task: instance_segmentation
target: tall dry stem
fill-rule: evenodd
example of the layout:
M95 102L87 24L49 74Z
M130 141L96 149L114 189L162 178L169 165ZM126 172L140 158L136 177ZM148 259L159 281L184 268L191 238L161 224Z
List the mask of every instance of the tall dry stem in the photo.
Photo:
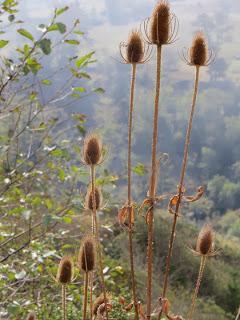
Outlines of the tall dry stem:
M127 200L128 207L129 227L128 231L129 243L130 264L131 270L132 292L134 304L135 314L135 319L138 320L139 316L138 311L138 304L136 292L135 269L134 265L133 244L133 231L131 217L132 194L132 190L131 189L132 185L131 166L131 162L132 140L133 117L134 103L135 82L136 78L136 67L137 65L135 63L131 65L132 67L131 83L130 90L130 104L129 108L128 129L128 180L127 184L128 194L128 202Z
M201 256L201 261L200 263L199 272L195 288L190 309L187 320L192 320L195 309L196 300L198 295L199 290L201 283L204 271L205 266L206 264L207 256Z
M66 286L64 283L62 286L62 319L65 320L67 319L67 315L66 304Z
M154 203L156 194L157 174L157 154L158 128L159 99L160 95L161 73L161 67L162 45L157 46L157 55L156 78L156 87L154 109L153 127L152 144L152 150L151 157L152 155L151 168L151 173L149 189L149 197L151 201L151 207L148 214L148 235L147 256L147 292L146 296L147 306L147 319L151 319L152 294L152 276L153 254L153 225L154 207Z
M167 292L169 275L173 248L176 230L177 221L181 204L182 197L182 193L184 186L184 181L186 170L188 157L189 147L191 136L194 115L199 84L199 77L200 67L196 66L193 96L192 100L192 104L188 124L185 141L184 150L180 179L178 187L178 200L175 209L170 238L168 252L166 260L166 268L164 276L164 280L162 297L165 298ZM159 314L158 319L161 319L162 311Z
M83 320L86 320L87 314L87 310L88 294L88 280L89 282L88 272L85 272L84 277L84 294L83 309Z
M95 191L95 166L91 164L90 169L91 180L92 196L93 208L92 212L94 221L95 233L96 242L97 246L97 253L98 257L99 267L101 281L102 291L103 289L104 300L106 308L106 319L108 320L107 300L107 296L105 282L104 278L103 269L102 255L101 248L99 231L99 227L98 223L96 206Z

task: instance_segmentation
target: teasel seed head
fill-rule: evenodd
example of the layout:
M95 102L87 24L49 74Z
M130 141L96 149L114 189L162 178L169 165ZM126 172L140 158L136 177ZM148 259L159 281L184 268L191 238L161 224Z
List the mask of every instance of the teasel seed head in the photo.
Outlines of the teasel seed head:
M27 320L37 320L37 318L35 312L30 312L27 317Z
M86 236L83 240L82 244L80 248L78 259L78 265L81 270L85 272L89 272L94 270L95 266L95 259L96 261L95 254L95 242L93 237L91 236Z
M127 62L131 64L136 63L141 63L144 53L144 45L141 37L139 31L132 31L129 37L127 44L126 52Z
M105 303L105 301L103 293L101 295L96 298L93 304L93 313L96 317L98 310L98 309L101 305ZM107 294L106 299L107 304L109 301L109 295Z
M91 134L87 136L84 141L83 152L83 160L85 164L91 166L100 164L102 161L102 155L103 151L102 142L98 135L96 134Z
M207 43L203 33L199 32L198 32L193 39L191 48L190 49L190 59L191 65L200 66L205 66L207 61L208 55Z
M123 60L123 63L130 64L143 64L150 60L151 54L151 49L149 45L143 40L141 32L138 30L133 30L130 34L127 42L121 42L119 46L119 48L120 54Z
M202 31L198 31L195 35L192 41L191 48L186 51L183 50L182 57L185 62L189 65L191 66L200 67L207 66L212 63L215 57L213 51L208 49L208 44L205 36Z
M94 210L93 205L93 196L92 187L93 186L89 185L87 193L85 197L85 209L93 211ZM96 211L100 210L102 205L102 194L100 188L96 187L95 188L95 199Z
M214 236L213 231L210 225L206 224L205 224L201 230L198 236L196 248L197 253L198 253L203 256L205 256L212 255L214 251Z
M152 14L151 32L150 33L151 39L153 44L159 45L163 45L167 43L168 43L168 41L170 30L169 31L170 25L170 10L169 3L165 1L160 1L156 6Z
M63 285L65 285L71 282L73 278L74 274L74 267L73 262L71 258L67 256L66 256L61 259L61 260L58 267L57 277L56 278L57 282Z
M171 13L169 4L167 0L160 0L155 7L152 13L151 17L145 20L143 26L146 39L149 44L153 44L159 46L169 44L175 42L178 31L179 24L176 16Z

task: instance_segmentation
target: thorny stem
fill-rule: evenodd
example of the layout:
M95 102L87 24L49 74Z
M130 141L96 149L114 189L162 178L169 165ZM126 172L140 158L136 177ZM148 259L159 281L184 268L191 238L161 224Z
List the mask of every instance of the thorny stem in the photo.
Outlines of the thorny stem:
M62 319L65 320L67 319L66 304L66 285L62 285Z
M154 110L153 126L152 149L152 157L151 174L149 190L149 196L152 201L151 208L149 209L148 222L148 235L147 258L147 293L146 297L147 305L147 319L151 319L151 314L152 292L152 281L153 245L153 226L154 204L154 199L156 194L157 174L157 159L156 155L158 135L158 118L159 104L160 90L161 68L161 59L162 47L158 45L157 50L157 58L156 81L156 88Z
M163 291L162 298L165 298L168 286L168 281L172 254L176 230L177 220L182 199L182 195L184 183L184 179L186 170L188 157L189 147L191 135L193 120L195 109L199 83L199 75L200 67L197 66L196 69L194 87L192 102L191 110L187 129L184 148L184 154L183 158L179 184L178 189L178 199L175 210L170 239L169 244L168 254L166 260L166 268L164 278ZM162 315L162 310L161 310L157 319L160 320Z
M132 138L133 117L134 101L135 82L136 78L136 64L132 64L132 74L131 78L130 97L129 115L128 120L128 204L129 230L128 229L129 242L129 246L130 262L131 272L132 290L135 312L135 320L138 320L139 317L138 312L138 303L136 293L135 269L134 266L133 243L133 232L131 214L132 197L131 190L131 160Z
M188 319L189 320L191 320L193 316L195 308L196 301L198 294L201 283L202 277L203 277L204 269L206 264L207 256L201 256L201 261L200 263L199 272L195 288L194 293L192 299L191 307L189 312Z
M99 264L100 275L102 288L103 292L104 300L105 304L106 316L106 320L108 320L107 300L106 288L105 283L103 271L103 266L101 248L100 241L99 228L98 224L96 208L95 189L95 167L93 164L90 169L91 177L92 196L93 206L92 214L93 214L95 230L95 236L97 245L97 249Z
M85 272L84 279L84 295L83 310L83 320L86 320L87 310L88 293L88 272Z

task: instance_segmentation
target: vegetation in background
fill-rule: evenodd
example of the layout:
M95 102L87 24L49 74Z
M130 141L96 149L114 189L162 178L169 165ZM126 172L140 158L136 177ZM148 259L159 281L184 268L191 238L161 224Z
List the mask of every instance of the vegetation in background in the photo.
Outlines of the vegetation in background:
M152 29L148 41L157 45L157 72L152 161L152 169L140 162L134 164L139 151L132 147L133 86L131 91L128 140L128 175L112 175L103 167L95 176L95 164L101 164L105 152L97 137L91 145L89 138L81 151L81 141L86 131L86 115L79 113L70 114L67 110L68 105L81 103L82 99L92 94L105 92L102 88L92 88L90 67L94 61L94 52L82 52L81 43L83 33L77 20L69 27L64 23L62 15L69 7L56 9L50 21L39 25L34 32L25 22L18 20L18 2L11 0L1 2L1 41L0 120L2 124L0 132L1 189L0 260L0 282L1 292L0 317L4 319L72 319L85 318L134 319L159 318L179 320L190 311L192 285L198 277L192 307L199 292L199 299L194 316L194 320L209 319L235 319L239 305L240 289L238 266L239 257L238 166L238 151L235 147L230 159L225 160L225 151L220 145L234 146L238 127L237 118L233 116L221 117L219 112L210 113L207 128L203 113L208 110L204 86L200 87L199 103L204 105L199 111L196 126L192 133L191 154L189 158L188 190L193 191L203 174L208 196L202 198L203 188L199 188L195 196L184 195L183 178L177 194L171 198L168 208L178 218L180 204L183 213L190 211L186 202L200 201L192 205L189 217L201 221L211 219L220 233L216 235L217 247L222 249L221 254L207 264L203 279L202 273L207 255L212 254L212 243L202 257L198 276L198 259L192 256L186 241L196 238L197 230L185 220L171 226L170 219L164 212L157 210L158 202L170 197L176 187L176 174L180 169L177 164L181 158L187 112L178 111L174 105L166 112L165 97L172 94L172 89L164 85L161 93L163 108L158 122L172 142L166 147L166 140L160 139L162 150L166 149L170 157L165 154L157 155L158 102L159 98L161 45L173 41L174 28L170 29L170 15L167 20L156 9L149 24ZM80 251L79 262L74 258L65 270L61 261L57 272L60 257L69 256L76 257L80 239L90 231L96 241L98 273L89 267L87 250ZM131 201L135 196L137 201L146 194L146 181L149 171L152 177L148 197L143 203L150 206L144 219L133 214L139 206ZM135 69L139 56L134 55L137 45L130 39L126 48L128 61L133 69L132 84L135 84ZM118 207L125 190L126 176L128 180L128 204L120 210L120 226L116 222ZM133 132L144 144L147 140L146 132L141 132L141 123ZM163 169L160 181L161 196L156 197L158 168L159 163ZM121 145L117 154L112 149L108 157L124 158ZM169 233L174 236L176 229L177 235L175 245L168 248ZM184 93L179 105L185 107L190 97ZM73 264L78 265L80 271L73 279L73 271L69 272ZM20 41L15 42L8 37L14 29ZM150 58L141 48L141 63ZM147 242L148 246L148 277L145 271ZM141 104L136 103L137 112L136 123L141 113ZM100 186L106 186L103 195L106 202L103 206ZM163 1L158 5L163 9L169 9L167 2ZM82 194L91 179L84 202ZM114 121L103 129L114 130ZM169 289L166 297L166 286L161 286L163 277ZM188 153L185 149L184 175ZM128 239L121 226L127 227ZM130 247L130 264L126 246ZM90 175L82 161L90 167ZM56 53L61 50L60 63ZM130 288L137 292L133 298ZM205 138L206 146L199 147ZM161 28L161 21L165 21L165 28ZM159 42L159 35L166 37ZM168 261L167 270L162 266ZM230 165L228 172L222 170ZM187 148L190 138L187 134ZM135 269L132 263L135 255ZM171 161L171 153L176 156ZM199 64L194 61L194 65L198 68ZM148 285L146 301L146 282Z

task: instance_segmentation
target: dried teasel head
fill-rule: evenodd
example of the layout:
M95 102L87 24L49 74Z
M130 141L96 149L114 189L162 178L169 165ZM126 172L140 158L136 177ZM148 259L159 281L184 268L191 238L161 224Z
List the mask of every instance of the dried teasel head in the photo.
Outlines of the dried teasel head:
M36 316L35 312L30 312L27 317L27 320L37 320L37 316Z
M83 160L85 164L91 166L95 165L99 165L102 161L103 149L102 142L99 136L98 135L93 133L93 134L88 135L84 140L83 153Z
M183 51L182 55L183 59L188 65L198 67L208 66L214 59L214 56L213 51L208 49L208 44L206 38L202 32L197 32L194 37L192 41L191 47L187 51Z
M99 307L104 304L105 306L105 301L103 293L101 295L96 298L93 304L93 314L96 316L98 312ZM106 303L109 303L110 298L109 294L107 294L106 299Z
M95 209L96 209L96 211L100 210L102 206L102 194L100 188L96 187L95 188L95 192L93 193L91 184L89 185L86 196L85 197L85 203L84 205L85 209L93 211ZM94 209L93 202L93 194L95 194L95 206L97 206Z
M83 240L82 245L81 245L78 257L78 265L81 270L85 272L89 272L94 270L96 261L95 252L95 242L93 237L91 236L86 236Z
M206 224L205 224L201 230L198 236L196 248L196 251L201 255L211 255L214 251L214 236L213 231L210 225Z
M71 258L67 256L66 256L61 259L61 260L58 267L57 277L56 278L57 282L63 284L61 285L65 285L71 282L73 278L74 274L74 267L73 262Z
M146 37L146 41L150 44L153 44L159 46L173 43L176 39L177 34L179 25L177 19L175 15L171 13L169 4L167 0L162 0L158 2L153 11L151 17L147 18L143 23L144 33Z
M140 31L136 30L133 30L130 34L127 42L121 42L119 48L120 54L125 64L142 64L146 62L150 59L151 53L150 47L143 40Z

